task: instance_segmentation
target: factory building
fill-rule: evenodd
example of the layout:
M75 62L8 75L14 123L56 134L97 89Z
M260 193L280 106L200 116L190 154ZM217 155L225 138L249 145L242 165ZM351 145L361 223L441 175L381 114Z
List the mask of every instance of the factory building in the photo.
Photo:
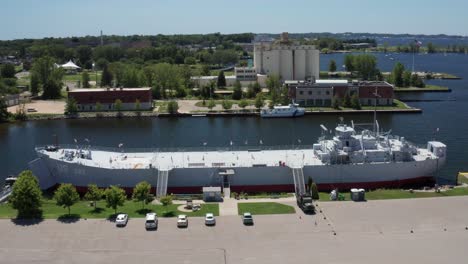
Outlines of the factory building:
M278 75L281 80L315 80L319 78L319 51L312 45L301 45L289 40L288 33L285 32L281 34L281 38L279 41L271 42L260 42L255 44L254 49L254 66L257 73L268 75Z

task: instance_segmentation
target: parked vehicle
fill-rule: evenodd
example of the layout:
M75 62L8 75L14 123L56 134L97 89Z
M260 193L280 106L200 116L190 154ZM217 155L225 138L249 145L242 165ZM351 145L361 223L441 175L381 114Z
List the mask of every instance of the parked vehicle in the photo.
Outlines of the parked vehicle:
M188 219L186 215L179 215L177 221L177 226L180 227L188 227Z
M157 214L155 213L147 213L146 215L145 228L148 230L153 229L157 229L158 225L158 221Z
M245 225L252 225L254 224L252 214L249 212L245 212L242 217L243 223Z
M192 209L193 205L193 204L192 200L187 200L186 203L186 209Z
M311 195L309 194L298 195L297 193L296 197L297 201L297 205L306 213L313 213L315 210L315 208L313 204L313 200Z
M127 225L128 221L128 215L126 214L118 214L115 221L117 227L123 227Z
M208 225L214 225L216 224L216 220L213 214L214 213L207 213L205 217L205 224Z

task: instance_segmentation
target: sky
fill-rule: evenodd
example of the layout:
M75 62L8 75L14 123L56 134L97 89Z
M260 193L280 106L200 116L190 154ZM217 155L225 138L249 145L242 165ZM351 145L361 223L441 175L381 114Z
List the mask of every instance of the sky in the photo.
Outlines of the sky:
M259 33L279 33L285 31L295 33L318 32L354 32L432 34L468 35L468 0L394 0L388 1L368 0L252 0L108 0L2 0L0 22L0 40L30 38L82 36L89 35L98 35L101 29L105 35L135 35L178 34L209 33L219 32L228 34L248 32Z

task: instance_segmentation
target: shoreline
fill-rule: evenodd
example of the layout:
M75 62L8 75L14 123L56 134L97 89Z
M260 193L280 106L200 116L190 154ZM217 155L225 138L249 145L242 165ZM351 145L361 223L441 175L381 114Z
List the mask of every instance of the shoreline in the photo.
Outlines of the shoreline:
M153 112L149 113L142 112L141 115L137 115L131 112L122 112L122 116L119 116L115 113L106 113L99 116L94 113L92 114L79 114L75 116L69 116L62 114L43 114L29 115L26 121L49 120L83 119L98 119L121 118L119 119L128 118L147 118L170 117L243 117L247 116L251 117L255 116L261 118L258 112L213 112L207 111L205 112L181 113L174 114ZM374 112L374 110L332 110L310 111L306 110L304 115L314 115L353 114L369 114ZM423 113L422 109L416 108L412 108L408 109L380 109L376 110L377 113L408 114ZM10 123L21 122L19 121L13 121ZM300 118L299 116L294 118ZM272 119L271 117L266 119Z

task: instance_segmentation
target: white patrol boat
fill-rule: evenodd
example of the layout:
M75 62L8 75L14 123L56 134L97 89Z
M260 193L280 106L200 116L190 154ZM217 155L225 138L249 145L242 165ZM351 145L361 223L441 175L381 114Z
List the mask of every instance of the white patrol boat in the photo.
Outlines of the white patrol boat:
M305 109L298 106L300 105L294 103L292 104L287 105L289 106L284 106L278 105L273 107L275 108L271 109L264 109L260 112L261 117L269 118L276 117L294 117L303 116L305 113Z

